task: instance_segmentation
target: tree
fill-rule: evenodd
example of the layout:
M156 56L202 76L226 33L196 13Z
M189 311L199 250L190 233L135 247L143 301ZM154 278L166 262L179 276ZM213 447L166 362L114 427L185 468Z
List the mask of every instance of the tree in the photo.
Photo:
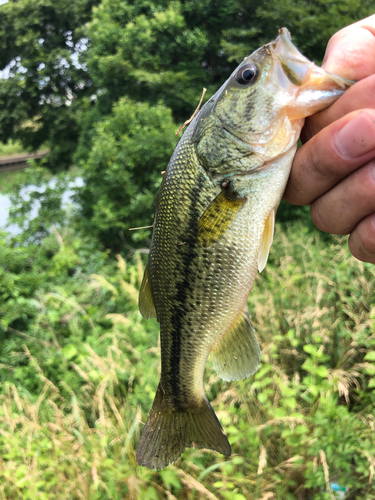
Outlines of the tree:
M327 43L332 35L344 27L373 14L374 10L373 0L348 0L344 2L337 0L317 0L313 2L302 0L293 1L277 0L256 2L252 0L237 0L239 22L235 25L230 27L223 32L223 38L222 47L229 61L240 61L255 49L273 39L277 34L277 29L286 26L291 33L293 41L302 53L318 64L322 61Z
M85 183L78 197L81 208L79 216L80 223L91 236L98 236L106 247L118 251L125 246L127 241L135 244L149 240L151 235L151 229L129 232L129 227L152 226L155 200L155 194L161 182L161 172L165 170L176 143L175 129L170 110L162 104L151 106L146 103L137 103L127 98L122 98L113 108L112 114L97 124L93 132L92 147L87 160L84 164L84 175Z
M93 92L91 79L86 69L78 61L80 52L86 49L87 42L81 29L90 18L92 7L100 0L62 0L58 2L51 0L11 0L0 6L0 69L7 69L10 78L0 80L0 140L4 142L10 139L19 139L25 148L35 150L43 145L48 145L51 150L49 161L50 169L57 170L70 166L72 154L77 145L80 128L79 122L82 111L88 107L89 96Z
M146 101L153 104L161 100L172 109L174 119L178 122L183 121L190 115L200 97L203 87L208 88L207 99L216 91L243 58L259 47L275 38L279 27L288 27L296 44L305 55L318 62L322 59L327 42L334 32L349 24L370 14L374 8L372 0L357 1L320 0L316 2L275 0L269 2L250 0L188 0L155 0L102 0L101 4L95 8L86 32L91 44L84 56L91 78L99 90L97 103L101 113L109 113L114 102L124 95L138 101Z
M99 7L95 8L92 20L88 26L87 34L91 41L91 45L85 56L89 72L100 91L97 104L106 112L110 112L110 106L122 96L126 95L135 100L144 101L154 104L160 100L173 110L174 119L184 121L195 106L204 85L212 94L235 64L230 64L221 50L222 33L229 23L234 22L237 14L236 4L234 0L224 0L217 2L210 0L181 1L165 0L154 2L147 0L130 1L124 0L103 0Z

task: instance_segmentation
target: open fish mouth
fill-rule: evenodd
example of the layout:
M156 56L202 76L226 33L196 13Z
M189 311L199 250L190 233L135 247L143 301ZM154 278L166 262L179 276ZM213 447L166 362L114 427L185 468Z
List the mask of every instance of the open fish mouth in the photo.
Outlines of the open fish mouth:
M285 90L291 84L300 88L301 90L307 87L311 90L329 90L331 91L335 89L344 91L354 83L354 82L324 70L316 65L308 59L292 44L290 32L287 28L281 28L278 36L275 41L268 44L270 50L275 64L278 84ZM284 78L281 74L280 69L285 74ZM284 81L286 76L288 82ZM283 86L279 84L284 82Z

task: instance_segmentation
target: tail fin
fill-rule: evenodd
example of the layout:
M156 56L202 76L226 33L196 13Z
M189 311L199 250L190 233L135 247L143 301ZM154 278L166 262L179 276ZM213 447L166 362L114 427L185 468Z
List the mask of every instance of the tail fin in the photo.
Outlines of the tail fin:
M211 406L206 398L202 399L202 404L198 407L183 411L177 411L171 408L159 384L154 403L143 431L137 451L137 460L140 465L154 469L160 469L179 458L186 447L206 448L215 450L227 456L231 455L231 447Z

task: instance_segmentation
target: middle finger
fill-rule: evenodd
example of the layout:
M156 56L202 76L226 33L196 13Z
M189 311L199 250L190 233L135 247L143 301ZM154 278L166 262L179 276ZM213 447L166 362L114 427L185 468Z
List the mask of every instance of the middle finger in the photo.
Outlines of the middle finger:
M284 195L286 201L299 205L307 205L329 190L358 168L375 158L375 110L371 109L356 111L336 121L318 133L298 150L294 159L291 174Z
M320 230L334 234L349 234L354 230L360 220L375 212L375 161L371 161L366 165L357 170L346 178L332 189L313 202L310 207L311 217L314 223Z

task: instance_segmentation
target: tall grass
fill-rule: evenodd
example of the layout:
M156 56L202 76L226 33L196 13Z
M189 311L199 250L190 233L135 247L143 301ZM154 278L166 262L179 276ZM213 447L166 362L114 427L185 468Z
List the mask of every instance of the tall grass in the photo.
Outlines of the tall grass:
M120 255L115 262L107 256L88 269L82 265L82 244L77 244L72 236L60 235L59 244L53 245L53 270L61 275L68 269L66 281L37 288L33 295L34 310L26 331L8 325L8 338L17 339L7 361L3 355L0 375L5 382L0 398L0 499L201 499L335 499L330 484L333 480L350 488L350 498L375 499L375 416L375 294L374 289L375 267L357 261L351 257L343 240L338 238L330 244L294 225L285 231L278 229L268 265L250 295L249 306L262 350L262 362L257 374L243 381L228 383L218 378L209 361L205 375L205 389L232 445L233 455L227 459L211 451L187 450L177 462L161 471L151 471L138 466L135 457L137 444L158 383L159 365L158 325L155 320L144 321L137 310L137 295L144 267L138 254L128 264Z
M17 141L9 141L5 144L0 142L0 157L5 156L21 153L25 152L25 148Z

